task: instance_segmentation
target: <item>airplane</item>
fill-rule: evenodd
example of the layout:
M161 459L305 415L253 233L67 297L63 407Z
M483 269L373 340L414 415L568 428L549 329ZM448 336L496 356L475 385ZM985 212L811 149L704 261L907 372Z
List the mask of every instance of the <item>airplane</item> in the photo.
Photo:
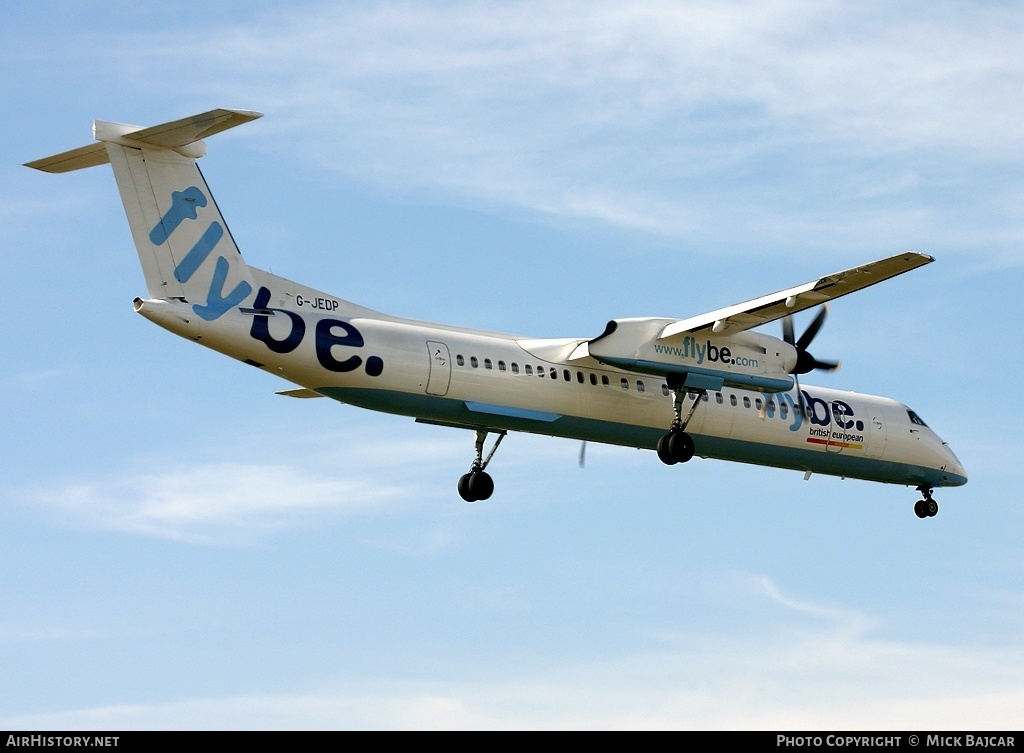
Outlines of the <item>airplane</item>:
M246 264L195 161L206 154L205 138L263 116L248 110L217 109L150 128L95 120L93 144L25 164L45 172L60 173L110 163L148 287L148 298L134 298L134 311L165 329L298 385L277 394L300 398L326 398L372 410L410 417L419 422L474 431L476 455L456 486L466 503L490 499L495 487L487 467L507 432L523 432L653 450L664 464L675 465L699 456L820 474L911 486L922 494L913 507L919 519L937 514L934 488L966 484L967 473L948 445L905 405L889 398L800 385L799 375L838 368L838 362L817 359L807 350L825 320L827 302L928 264L932 256L906 252L718 310L686 318L614 318L597 337L538 339L411 320L380 313ZM795 336L792 314L822 306L801 336ZM781 319L782 338L751 330ZM487 457L484 452L489 435L495 436Z

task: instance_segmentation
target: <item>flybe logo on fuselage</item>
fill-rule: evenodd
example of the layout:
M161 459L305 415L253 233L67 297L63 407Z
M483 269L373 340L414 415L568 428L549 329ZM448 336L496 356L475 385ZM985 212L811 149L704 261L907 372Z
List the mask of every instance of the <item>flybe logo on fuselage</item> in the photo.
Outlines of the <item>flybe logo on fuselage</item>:
M302 316L290 310L266 307L271 297L271 290L261 286L254 301L254 317L249 336L262 342L272 351L279 354L285 354L294 351L304 339L306 331L306 322ZM337 319L323 318L317 320L314 332L314 346L318 361L323 368L336 373L352 372L364 364L360 355L353 355L343 360L337 359L332 353L332 346L344 346L350 348L362 348L365 343L361 333L353 324ZM279 314L285 316L291 322L288 334L282 338L277 338L270 332L269 319ZM384 361L376 355L366 358L364 369L369 376L378 377L383 371Z
M788 393L778 394L778 404L772 399L768 399L764 409L766 418L778 417L783 420L792 420L789 429L795 432L803 426L805 417L812 435L817 431L827 432L832 429L851 433L847 438L863 441L863 436L854 436L852 432L862 433L865 428L864 422L856 417L853 409L847 402L840 400L827 401L813 396L806 391L802 390L804 409L802 413L798 402Z
M226 256L218 254L205 304L196 303L192 307L195 313L207 321L214 321L232 308L240 304L252 291L251 285L243 279L231 291L225 294L224 289L231 263ZM195 221L198 217L198 209L207 206L208 198L197 186L191 186L182 191L173 191L171 195L171 206L149 233L149 240L157 247L163 245L185 220ZM189 251L174 268L174 278L183 284L188 282L212 253L224 234L224 229L218 221L214 220Z

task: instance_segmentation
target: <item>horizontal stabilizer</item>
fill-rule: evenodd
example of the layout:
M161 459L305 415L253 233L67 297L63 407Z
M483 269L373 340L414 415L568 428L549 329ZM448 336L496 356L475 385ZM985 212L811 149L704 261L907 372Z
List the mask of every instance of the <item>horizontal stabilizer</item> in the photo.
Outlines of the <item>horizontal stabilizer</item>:
M262 117L261 113L246 110L217 109L156 126L146 127L94 120L93 129L94 138L100 142L27 163L28 167L51 173L61 173L100 165L109 162L108 152L103 142L119 144L123 146L174 150L187 157L197 158L206 154L202 139L236 126Z
M96 143L24 164L25 166L49 173L62 173L100 165L109 162L108 153L103 143Z
M94 122L94 137L101 141L116 141L118 137L125 138L152 146L173 149L188 145L231 128L262 117L262 113L246 110L216 109L204 113L155 126L143 128L99 121ZM131 129L126 132L117 133L122 128Z
M275 394L294 398L308 399L325 397L322 394L310 389L299 388L297 389L290 389L276 392Z

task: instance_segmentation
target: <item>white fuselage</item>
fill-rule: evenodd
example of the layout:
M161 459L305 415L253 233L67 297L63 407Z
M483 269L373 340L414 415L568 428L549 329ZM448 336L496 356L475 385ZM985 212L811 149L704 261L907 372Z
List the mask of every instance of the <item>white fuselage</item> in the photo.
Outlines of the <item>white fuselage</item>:
M491 431L521 431L649 449L654 449L672 419L672 402L665 378L607 366L586 353L586 339L532 339L400 319L374 312L250 267L264 294L252 308L233 309L214 321L203 321L187 303L164 300L137 300L136 309L146 317L180 335L257 366L319 394L353 405L413 417L424 422ZM765 393L725 387L688 397L683 409L699 401L687 426L700 456L899 484L945 486L966 483L966 472L945 443L899 402L886 398L814 387L803 388L804 412L797 391Z

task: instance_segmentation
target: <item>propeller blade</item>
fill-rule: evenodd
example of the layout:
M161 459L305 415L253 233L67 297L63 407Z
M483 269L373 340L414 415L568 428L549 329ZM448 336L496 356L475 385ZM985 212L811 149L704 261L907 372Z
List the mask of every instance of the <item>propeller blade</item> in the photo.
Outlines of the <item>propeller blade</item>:
M790 345L795 345L794 328L793 321L791 316L787 316L782 319L783 336L783 340Z
M825 360L813 359L813 364L812 368L825 371L832 371L836 370L840 367L841 363L840 361Z
M797 361L790 372L795 375L808 373L813 370L835 371L841 363L837 361L816 359L807 349L822 327L827 317L828 307L826 303L820 309L807 328L798 339L794 339L794 325L791 316L782 318L783 340L794 347L797 352Z
M818 313L797 341L795 345L798 350L805 350L814 339L824 323L828 312L828 305L822 306Z

